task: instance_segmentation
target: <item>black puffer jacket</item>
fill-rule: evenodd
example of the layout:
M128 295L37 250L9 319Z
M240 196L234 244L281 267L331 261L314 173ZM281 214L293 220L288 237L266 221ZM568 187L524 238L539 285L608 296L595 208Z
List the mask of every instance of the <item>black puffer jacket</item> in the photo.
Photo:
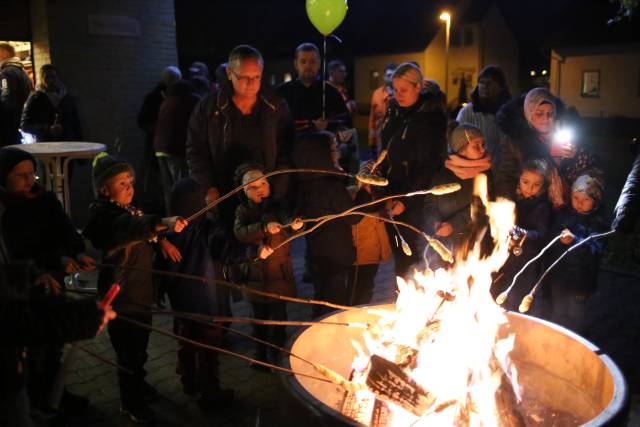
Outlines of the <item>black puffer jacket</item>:
M498 126L505 136L495 151L494 166L494 177L496 196L506 197L514 200L522 163L531 159L546 159L550 165L557 165L550 154L550 147L539 139L538 133L527 122L524 113L524 103L525 95L510 101L499 110L496 118ZM576 135L577 151L573 159L563 159L557 169L560 176L565 181L565 193L577 176L585 170L597 167L596 157L580 144L580 136ZM567 125L576 130L575 124L579 117L565 109L564 103L556 97L556 116L561 125Z
M434 175L442 168L447 153L446 132L447 119L438 97L427 93L422 93L414 106L404 108L399 106L396 102L392 101L384 121L382 132L382 147L388 149L388 155L381 169L390 182L387 191L387 195L402 194L428 188ZM400 199L405 205L405 212L397 218L419 227L423 227L423 197L419 196ZM417 238L415 233L410 233L411 238Z
M640 153L638 153L633 164L614 210L615 216L612 225L612 229L626 233L632 233L638 221L640 214Z
M135 215L105 198L100 197L89 206L89 220L83 232L84 236L90 240L94 247L103 251L103 263L149 269L153 267L154 246L148 241L156 235L156 226L161 221L156 215ZM106 292L113 283L119 283L122 289L114 303L114 308L130 307L134 309L142 308L135 303L150 305L153 301L154 290L151 274L147 272L108 268L104 268L100 273L98 280L98 289L100 293Z
M473 195L474 179L462 179L458 177L450 170L445 168L436 174L431 183L434 186L451 183L460 183L461 189L453 193L439 196L429 195L425 196L425 209L424 213L425 223L424 229L429 234L435 234L435 224L445 222L451 224L454 233L446 238L437 237L455 252L466 245L472 233L471 208L471 204ZM491 195L491 177L489 173L488 182L490 187L489 190Z
M34 260L38 267L47 271L61 271L60 257L65 256L74 257L85 250L84 242L54 194L43 190L38 185L34 186L35 197L29 198L9 193L0 187L0 201L4 209L0 222L3 232L4 243L12 260Z
M216 187L222 194L230 190L233 184L233 175L234 171L230 171L229 176L223 176L222 172L227 170L225 151L231 143L232 133L232 120L230 113L231 94L224 86L220 91L206 96L197 104L191 116L187 133L186 156L191 176L195 179L206 189ZM277 95L264 90L259 93L257 102L261 103L259 111L262 156L265 172L288 167L293 131L289 110L285 101ZM273 178L272 195L278 199L285 195L288 180L285 174Z
M354 206L354 201L347 190L341 177L317 174L299 174L297 188L298 194L297 205L299 213L303 218L313 218L342 212ZM311 255L319 256L334 259L336 263L344 265L352 265L355 260L356 254L351 232L351 225L357 224L361 220L361 216L345 216L328 222L306 236ZM331 134L327 132L311 133L301 134L295 142L294 159L294 166L300 169L304 168L328 170L336 170L331 160Z
M597 288L597 276L600 258L604 248L605 239L593 239L577 249L571 252L560 262L555 266L546 279L548 287L558 287L573 291L580 295L585 295L595 292ZM607 227L604 222L600 213L597 209L587 214L578 213L570 206L566 206L554 214L550 236L554 237L560 234L562 230L568 229L577 237L571 245L578 243L591 235L606 231ZM565 251L571 246L556 241L545 257L547 266L556 260Z
M0 67L0 147L20 143L18 130L24 104L33 87L32 83L25 71L19 59L15 57L6 60Z
M39 89L30 95L26 102L22 115L21 124L21 129L36 136L37 141L82 141L82 136L81 127L78 112L74 98L66 91L56 108L47 94L43 90ZM50 126L53 125L56 119L56 115L58 115L58 121L62 128L62 133L56 136L52 135L49 131Z

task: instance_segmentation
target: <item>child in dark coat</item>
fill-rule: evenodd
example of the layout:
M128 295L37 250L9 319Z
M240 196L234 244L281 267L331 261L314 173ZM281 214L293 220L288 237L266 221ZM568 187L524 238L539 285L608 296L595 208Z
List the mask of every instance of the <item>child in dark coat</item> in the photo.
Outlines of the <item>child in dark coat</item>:
M600 257L604 247L604 240L594 239L570 253L552 269L545 281L551 292L551 320L580 334L587 332L586 313L586 302L588 297L596 291ZM568 230L572 233L562 238L552 246L546 259L548 266L572 245L583 240L591 235L603 232L608 229L601 216L599 206L603 195L604 185L599 172L581 173L571 187L571 204L560 209L554 216L551 236L557 236L564 230Z
M551 171L546 160L542 159L533 159L523 163L516 192L516 225L511 233L512 237L510 255L498 274L491 291L495 297L511 285L514 277L528 261L539 253L547 241L547 237L551 221L552 206L547 194L547 189L551 178ZM516 311L525 295L527 295L540 273L541 263L537 262L529 266L519 277L503 307L509 310ZM534 302L529 314L540 316L544 315L544 299L537 298Z
M286 296L295 296L296 289L289 243L274 251L273 248L282 243L290 234L284 230L287 225L295 232L304 226L299 218L294 219L280 203L272 199L269 182L263 178L263 168L256 164L248 163L239 166L235 173L236 184L241 185L249 184L241 195L242 203L236 208L235 217L234 234L240 243L247 245L247 261L240 264L240 279L250 287ZM246 293L245 297L251 304L254 316L259 319L287 320L286 302ZM267 340L279 346L284 346L286 338L285 328L254 325L254 336L262 340ZM267 361L267 347L258 343L255 356L258 360ZM254 261L257 256L262 260Z
M362 217L357 215L351 215L329 221L308 235L306 240L309 250L312 279L316 299L323 300L338 304L348 304L348 276L356 257L355 247L352 239L351 226L358 223ZM299 214L306 218L313 218L340 213L354 206L354 201L347 190L341 177L321 174L301 174L298 178L298 194L297 205ZM295 143L294 154L294 163L297 168L306 168L326 170L339 170L337 148L332 134L328 132L314 132L300 135ZM329 312L329 309L315 305L313 309L313 317ZM356 204L359 199L356 195Z
M30 295L35 298L59 297L63 275L93 268L94 260L84 253L85 247L83 239L76 230L54 193L44 190L35 180L36 160L32 155L18 148L6 147L0 150L0 226L4 248L3 262L33 260L34 269L41 278L38 283L45 279L45 286L39 286L31 290ZM32 374L29 379L29 394L35 406L44 411L49 411L48 396L60 365L62 347L56 344L40 346L33 344L29 350L28 366ZM89 401L85 398L73 395L65 390L60 409L68 415L87 406Z
M480 168L466 168L464 175L457 169L453 170L445 167L435 175L431 183L431 187L451 183L459 183L461 187L459 191L439 196L431 195L425 196L425 210L424 214L426 219L425 230L439 239L451 250L455 257L464 259L470 245L476 242L469 242L472 237L471 205L473 196L474 184L474 178L481 173L489 174ZM481 130L476 126L466 123L460 125L453 129L449 137L449 152L463 159L475 161L485 158L485 140ZM432 269L443 267L447 264L436 254L432 252L427 256ZM486 165L491 165L489 160Z
M147 310L154 300L154 290L151 272L124 269L128 267L151 269L156 248L152 241L156 239L159 232L169 229L179 232L186 226L186 222L178 217L160 218L154 215L146 215L131 204L134 194L134 172L131 164L108 155L97 158L93 170L94 188L98 196L90 206L88 222L83 233L103 255L103 262L125 268L106 268L101 271L98 280L98 291L104 294L113 283L120 283L121 291L113 305L119 312ZM135 326L122 320L117 320L109 324L109 335L120 365L134 373L118 372L121 398L121 412L128 414L135 423L147 423L152 421L153 414L145 402L144 397L152 397L155 393L152 387L144 381L149 331ZM177 262L182 258L178 249L167 240L161 239L158 245L163 255ZM128 316L143 323L151 324L151 311L137 315L129 312Z
M209 277L216 277L211 251L215 244L214 240L220 238L223 233L209 215L204 215L191 221L188 227L180 233L171 231L166 234L166 239L180 251L181 258L177 263L163 257L156 258L159 270ZM198 402L201 407L206 410L229 404L233 397L233 390L221 389L219 377L219 363L217 353L192 346L178 343L177 352L177 372L180 376L185 393L191 395L200 394ZM172 308L178 311L211 316L229 316L231 312L227 288L194 280L175 277L162 276L159 282L167 291ZM184 178L175 183L169 198L168 209L171 215L187 218L205 206L205 192L203 187L192 178ZM219 347L224 333L222 329L185 319L174 318L174 330L177 334L196 341Z

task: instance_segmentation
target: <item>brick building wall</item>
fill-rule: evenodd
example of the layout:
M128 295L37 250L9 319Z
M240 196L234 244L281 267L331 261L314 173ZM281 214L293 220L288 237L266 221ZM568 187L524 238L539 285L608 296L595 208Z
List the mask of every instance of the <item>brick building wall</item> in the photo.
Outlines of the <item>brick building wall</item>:
M119 151L121 156L133 162L140 178L145 175L142 169L144 134L137 126L136 117L144 96L157 84L162 69L168 65L177 64L174 7L174 0L31 0L31 13L35 60L37 68L49 61L59 68L59 75L77 101L83 128L84 140L106 144L111 152ZM79 170L83 178L73 179L74 213L81 220L85 216L86 204L76 200L79 196L83 199L91 197L89 167Z

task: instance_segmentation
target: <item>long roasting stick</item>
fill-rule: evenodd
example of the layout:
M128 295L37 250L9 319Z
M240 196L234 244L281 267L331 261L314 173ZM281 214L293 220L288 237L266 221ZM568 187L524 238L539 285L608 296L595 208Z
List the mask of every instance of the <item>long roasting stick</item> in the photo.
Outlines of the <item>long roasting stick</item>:
M313 173L342 176L354 178L360 181L368 183L373 185L384 186L388 184L386 179L371 175L353 174L336 170L308 169L281 169L264 174L263 176L255 179L245 184L239 186L215 200L209 203L201 209L187 218L187 221L192 221L205 213L220 203L257 181L271 177L276 175L292 173Z
M528 294L523 299L519 307L519 311L523 313L527 312L529 310L534 298L535 293L542 282L547 275L562 259L572 251L576 249L591 240L608 236L616 232L614 229L606 232L591 235L570 247L564 252L546 269Z
M504 291L496 298L496 303L501 306L507 299L509 294L514 286L516 282L518 277L523 273L526 268L542 256L562 235L562 233L553 239L534 257L527 262L517 273L514 277L509 287Z
M322 220L309 229L291 236L283 241L282 243L274 247L274 251L286 244L297 238L312 232L327 222L334 219L346 216L359 209L365 208L382 202L396 198L403 198L429 194L440 195L451 193L457 191L461 188L460 184L456 183L442 185L425 190L420 190L408 193L388 196L355 206L340 213L325 216ZM413 230L418 232L420 234L426 236L423 232L414 227L411 226ZM429 237L428 240L431 245L433 238ZM449 255L447 258L453 262L452 258ZM441 254L440 250L437 251Z
M118 318L123 321L130 323L139 327L177 340L200 348L238 358L249 362L253 364L263 366L275 370L295 375L306 377L324 382L336 383L326 378L318 377L294 371L290 369L258 360L223 348L203 343L184 337L175 334L142 322L121 315Z
M198 281L215 285L219 285L238 290L266 297L284 301L315 305L321 305L340 310L360 309L357 307L352 307L319 300L290 297L270 292L262 291L246 286L222 280L209 278L203 276L174 272L169 272L161 270L128 266L119 266L114 264L102 263L95 263L96 267L120 269L126 270L148 272L152 274L174 277Z

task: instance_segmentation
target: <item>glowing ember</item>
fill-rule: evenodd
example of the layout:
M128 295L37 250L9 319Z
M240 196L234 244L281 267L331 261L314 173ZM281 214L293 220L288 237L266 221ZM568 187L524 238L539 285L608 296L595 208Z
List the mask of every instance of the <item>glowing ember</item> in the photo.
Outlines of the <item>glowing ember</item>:
M353 341L358 354L352 365L353 370L352 381L359 384L367 384L368 388L352 393L350 406L357 409L357 420L366 424L383 414L387 426L459 426L525 425L516 408L521 395L517 382L517 374L509 359L515 336L509 332L508 320L503 310L495 304L490 294L491 273L497 271L508 257L509 232L514 224L514 204L508 201L488 202L486 195L486 178L475 181L475 193L479 201L473 211L474 221L481 223L479 217L486 213L494 246L493 252L485 258L481 257L479 242L487 230L480 230L477 241L465 260L458 259L453 269L419 272L408 282L398 278L399 292L394 311L380 311L380 321L364 335L365 348ZM381 369L379 363L371 363L374 354L393 363ZM380 383L384 391L372 386L381 375L389 384ZM376 401L384 400L385 409L376 408Z

